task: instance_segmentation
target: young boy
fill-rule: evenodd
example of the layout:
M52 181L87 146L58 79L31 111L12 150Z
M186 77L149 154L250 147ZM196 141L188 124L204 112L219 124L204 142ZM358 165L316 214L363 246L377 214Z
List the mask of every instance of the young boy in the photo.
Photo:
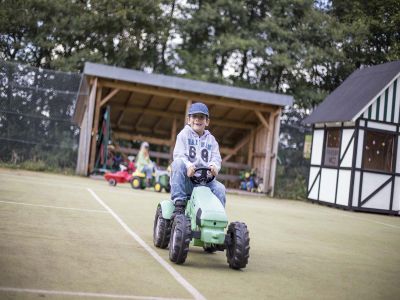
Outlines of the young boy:
M209 131L205 129L210 123L208 107L204 104L199 102L192 104L189 110L187 118L187 124L177 136L176 142L173 154L173 158L171 180L171 197L175 207L175 213L183 213L186 205L187 195L191 195L194 186L189 178L193 176L196 168L201 167L210 167L212 175L217 176L221 166L221 156L219 152L219 146L213 135ZM215 179L207 185L225 207L225 186Z

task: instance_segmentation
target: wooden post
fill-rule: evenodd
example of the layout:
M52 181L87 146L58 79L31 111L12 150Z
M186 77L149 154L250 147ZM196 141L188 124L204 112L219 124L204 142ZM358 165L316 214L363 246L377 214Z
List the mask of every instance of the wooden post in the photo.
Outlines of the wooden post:
M255 129L251 130L250 140L249 144L248 153L247 164L251 166L252 169L253 167L252 163L253 159L254 145L255 133Z
M184 121L183 128L187 123L187 118L190 107L192 103L192 100L188 99L186 104L186 108L185 112Z
M264 193L268 193L269 191L270 170L271 168L271 153L272 147L273 127L273 122L274 118L272 112L269 117L267 132L267 141L265 149L266 149L264 165L263 179L264 185Z
M102 89L100 86L98 89L97 87L97 93L95 107L95 112L93 126L91 129L92 140L91 141L90 161L89 166L89 173L93 171L95 162L96 153L97 137L99 124L100 114L101 103Z
M89 171L90 148L92 135L93 118L95 106L96 97L96 93L98 85L98 78L96 77L93 82L88 101L87 118L86 130L85 135L86 133L86 138L84 149L85 149L84 160L85 175L88 175Z
M274 190L276 171L278 154L279 138L280 126L280 122L281 108L278 108L277 112L274 115L275 120L274 121L274 129L273 144L272 148L273 154L271 163L271 167L270 182L269 186L271 190L271 197L275 196L274 195Z
M177 126L177 120L175 117L173 120L171 133L170 146L170 154L171 160L173 156L173 152L176 138Z
M85 106L83 115L82 122L80 125L80 129L79 144L77 161L76 174L81 175L87 175L87 167L86 154L87 140L88 122L87 120L88 116L88 107L86 107Z

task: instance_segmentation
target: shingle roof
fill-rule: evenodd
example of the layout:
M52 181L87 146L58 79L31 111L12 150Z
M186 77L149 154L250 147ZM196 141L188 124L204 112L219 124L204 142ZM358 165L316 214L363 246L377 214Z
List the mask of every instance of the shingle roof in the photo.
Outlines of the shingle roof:
M302 122L306 124L320 123L353 121L374 101L376 97L400 72L400 60L379 65L356 70L317 107L312 114Z
M200 93L210 95L249 101L253 101L261 103L282 106L290 105L294 102L292 96L256 90L228 86L219 84L209 83L201 81L157 74L150 74L140 71L100 64L86 62L84 69L84 75L88 75L123 81L173 89L196 93Z

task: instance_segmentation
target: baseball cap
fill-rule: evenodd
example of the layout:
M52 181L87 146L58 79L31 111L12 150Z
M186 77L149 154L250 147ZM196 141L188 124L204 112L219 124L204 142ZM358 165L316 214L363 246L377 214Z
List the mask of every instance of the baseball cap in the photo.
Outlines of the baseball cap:
M189 109L188 115L191 115L200 113L206 115L208 118L209 116L209 112L207 107L204 103L198 102L192 104Z

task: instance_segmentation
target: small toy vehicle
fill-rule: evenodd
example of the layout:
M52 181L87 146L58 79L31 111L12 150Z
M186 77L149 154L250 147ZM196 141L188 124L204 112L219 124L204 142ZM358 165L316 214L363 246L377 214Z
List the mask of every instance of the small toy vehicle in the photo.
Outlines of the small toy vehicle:
M128 168L125 166L121 164L120 167L120 171L116 172L106 172L104 176L104 178L108 181L109 185L114 186L118 185L116 184L118 183L122 183L131 182L133 177L128 171Z
M193 246L200 246L207 252L212 253L216 251L222 251L226 250L226 256L230 268L237 269L245 268L249 258L250 243L249 233L246 224L241 222L234 222L230 223L225 234L225 229L229 223L223 206L220 201L205 184L211 182L214 178L211 173L209 168L197 168L194 175L191 179L195 186L186 206L184 214L180 214L174 215L174 203L170 200L164 200L158 204L155 216L153 231L153 242L156 247L165 248L169 247L169 257L171 261L179 264L183 264L187 257L190 242Z
M171 191L170 190L169 175L167 171L160 170L156 168L154 173L152 174L152 178L150 181L149 186L154 187L154 191L161 192L163 188L167 193ZM132 174L132 179L131 184L132 188L137 189L144 189L148 186L146 178L146 174L137 170Z

